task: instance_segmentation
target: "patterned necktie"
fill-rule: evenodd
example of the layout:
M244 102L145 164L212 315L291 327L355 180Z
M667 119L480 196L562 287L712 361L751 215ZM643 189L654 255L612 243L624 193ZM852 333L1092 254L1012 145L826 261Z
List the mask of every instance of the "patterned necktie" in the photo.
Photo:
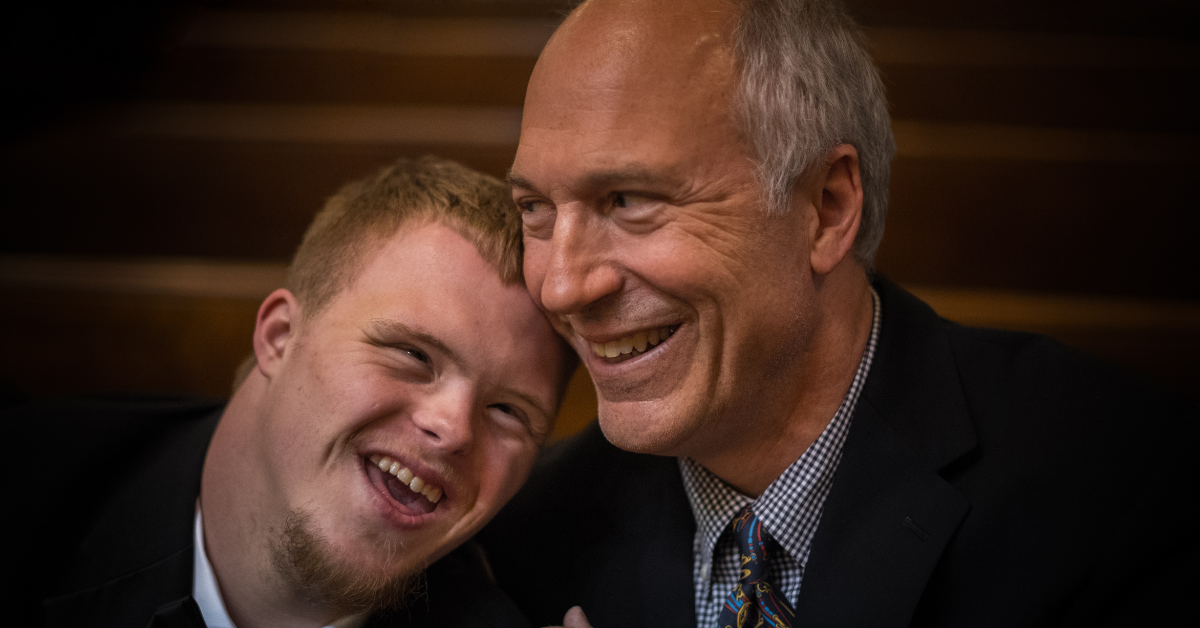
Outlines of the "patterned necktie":
M741 555L741 577L738 586L727 596L718 618L718 628L753 628L758 627L789 628L793 626L795 611L783 595L776 594L766 579L768 567L764 538L768 536L762 529L762 522L747 505L734 520L733 530Z

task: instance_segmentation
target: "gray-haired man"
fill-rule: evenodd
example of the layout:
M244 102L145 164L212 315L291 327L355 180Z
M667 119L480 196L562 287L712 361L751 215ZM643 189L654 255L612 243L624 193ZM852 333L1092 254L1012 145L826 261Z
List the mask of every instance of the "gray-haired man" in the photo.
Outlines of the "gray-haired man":
M1196 509L1185 496L1195 483L1196 410L1040 337L962 328L939 318L921 302L871 271L872 254L882 235L892 138L880 81L852 21L838 5L824 0L592 0L575 9L545 48L529 85L519 149L509 179L524 216L526 284L534 298L584 359L599 392L599 425L548 454L526 488L484 534L498 579L535 623L555 621L569 605L581 604L596 626L711 626L1095 625L1109 619L1174 619L1195 582L1184 557L1195 554Z

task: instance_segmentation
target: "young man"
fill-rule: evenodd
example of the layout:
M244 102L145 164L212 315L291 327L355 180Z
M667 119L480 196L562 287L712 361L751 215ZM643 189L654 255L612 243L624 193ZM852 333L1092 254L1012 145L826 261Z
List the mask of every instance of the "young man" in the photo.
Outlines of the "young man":
M89 626L197 626L524 625L506 598L492 587L477 550L470 545L446 556L478 530L519 488L551 426L574 359L532 302L521 281L520 226L504 184L452 163L427 158L398 163L337 193L314 220L290 268L286 288L274 291L261 305L253 338L254 358L227 406L199 403L69 403L23 409L6 420L11 435L10 504L21 508L16 557L5 562L20 583L12 592L20 625Z

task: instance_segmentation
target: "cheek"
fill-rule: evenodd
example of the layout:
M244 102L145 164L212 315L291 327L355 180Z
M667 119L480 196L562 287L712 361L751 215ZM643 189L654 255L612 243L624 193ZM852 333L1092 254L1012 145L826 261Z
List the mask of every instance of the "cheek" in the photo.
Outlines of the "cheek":
M516 439L498 439L493 441L483 450L479 468L480 476L480 486L479 502L496 511L515 494L528 476L537 452L537 447L530 441L522 442Z
M405 411L407 397L404 389L393 380L372 369L343 367L342 376L333 378L327 376L339 367L330 364L324 373L298 385L277 407L281 410L273 416L270 440L276 443L275 450L283 455L285 465L295 468L325 467L330 455L341 450L340 444L375 420Z
M538 306L542 308L541 297L541 288L545 277L547 257L549 253L549 243L545 241L526 238L523 267L526 288Z
M689 225L671 225L657 233L634 242L623 243L622 250L632 252L627 258L627 265L660 290L683 298L705 294L714 295L734 293L745 286L746 282L754 283L754 275L762 273L760 266L748 254L746 242L737 240L733 231L723 231L693 220Z

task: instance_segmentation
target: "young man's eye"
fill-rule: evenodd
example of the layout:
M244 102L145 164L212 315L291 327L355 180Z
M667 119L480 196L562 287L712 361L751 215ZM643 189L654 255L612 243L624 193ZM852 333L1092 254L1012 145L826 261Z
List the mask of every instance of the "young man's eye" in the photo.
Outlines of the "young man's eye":
M518 408L510 404L502 403L497 404L492 404L490 407L503 413L506 415L523 423L525 422L525 414Z
M525 412L521 408L511 404L503 403L489 405L488 409L497 413L502 417L502 421L511 425L519 425L533 436L540 439L544 436L543 430L539 429Z
M404 352L418 361L425 364L429 364L431 361L428 355L418 349L410 348L402 348Z

